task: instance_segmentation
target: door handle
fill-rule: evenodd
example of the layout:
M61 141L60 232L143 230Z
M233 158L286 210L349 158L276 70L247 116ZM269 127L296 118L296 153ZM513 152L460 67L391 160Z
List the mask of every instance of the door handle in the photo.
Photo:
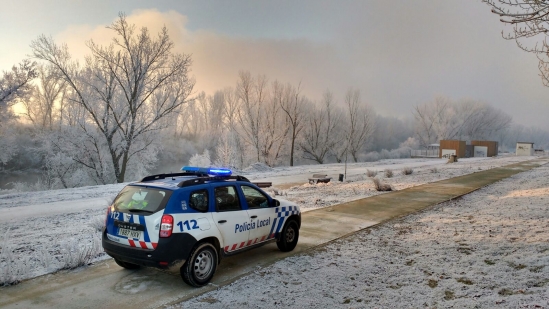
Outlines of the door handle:
M219 220L218 223L225 223L228 221L224 220Z
M250 217L253 219L257 218L257 215L254 215Z

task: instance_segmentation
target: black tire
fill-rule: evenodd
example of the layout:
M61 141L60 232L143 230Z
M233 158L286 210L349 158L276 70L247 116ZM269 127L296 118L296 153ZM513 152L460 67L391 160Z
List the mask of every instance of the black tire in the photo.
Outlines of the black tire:
M126 269L134 270L135 269L139 269L140 267L140 265L135 264L122 261L118 260L119 259L114 259L117 264L122 267Z
M197 245L192 251L189 256L189 258L180 269L180 273L183 281L189 285L196 287L200 287L206 285L212 278L216 270L218 262L218 256L215 247L210 243L205 242Z
M288 220L285 225L277 242L277 246L281 251L286 252L292 251L296 246L298 241L299 235L299 228L297 222L294 220Z

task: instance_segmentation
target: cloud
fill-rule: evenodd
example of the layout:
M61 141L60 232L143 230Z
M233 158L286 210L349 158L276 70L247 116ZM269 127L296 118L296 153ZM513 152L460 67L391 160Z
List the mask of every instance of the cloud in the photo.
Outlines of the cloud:
M176 11L136 10L128 14L128 21L139 27L147 27L153 35L166 26L178 52L192 54L192 73L197 81L196 90L212 94L217 90L236 85L238 71L245 70L296 85L301 82L302 93L314 100L319 100L326 89L330 89L341 104L346 90L351 87L360 89L363 99L383 115L410 116L413 106L429 101L437 94L445 95L457 100L465 97L484 101L512 115L518 123L538 125L549 129L549 124L543 115L549 114L549 105L545 100L547 89L542 86L538 76L535 57L521 51L511 42L503 40L499 34L502 27L483 4L475 3L418 1L412 3L404 2L397 6L384 2L362 5L344 4L329 8L330 15L323 10L322 16L302 16L304 24L307 18L326 20L321 29L329 29L325 35L277 38L201 29L189 29L189 17ZM67 42L73 53L81 57L88 52L85 42L91 39L100 44L110 44L114 33L105 26L73 25L54 37L60 42ZM287 29L293 27L302 32L300 20L282 20L278 21Z
M192 73L197 79L196 91L204 91L210 94L217 90L236 85L239 70L246 70L254 74L264 74L271 80L277 79L283 82L289 82L296 85L301 82L305 94L311 96L319 96L326 89L332 87L342 80L341 65L337 58L337 51L328 44L312 42L304 39L290 39L280 40L233 37L204 30L190 31L186 28L188 17L174 11L162 12L156 10L139 10L131 13L127 18L130 24L134 24L138 27L147 27L152 34L159 32L163 26L167 27L170 36L174 42L176 52L191 54L193 60ZM75 25L71 26L54 37L57 41L67 43L71 52L76 58L81 59L90 52L85 43L91 39L96 43L104 45L111 44L114 32L104 26Z

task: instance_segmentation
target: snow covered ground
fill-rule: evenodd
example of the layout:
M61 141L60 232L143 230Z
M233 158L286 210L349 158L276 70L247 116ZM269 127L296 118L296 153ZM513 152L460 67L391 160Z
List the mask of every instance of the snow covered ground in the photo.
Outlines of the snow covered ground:
M65 268L77 266L79 261L84 263L107 258L101 248L99 231L104 221L104 215L107 206L124 184L110 185L37 192L12 193L0 195L0 257L0 285L7 284L49 273ZM253 181L272 181L276 186L267 190L274 196L296 201L304 211L378 194L373 188L373 184L370 178L366 176L366 170L377 171L377 176L397 190L425 183L436 181L533 158L508 156L495 158L479 158L461 159L455 164L445 164L446 160L436 159L410 159L384 160L376 162L347 164L347 180L341 183L337 181L338 174L344 172L344 164L315 165L292 167L270 168L260 165L253 166L241 173ZM319 171L335 178L328 184L309 185L306 178ZM391 178L385 177L383 171L391 168L395 175ZM402 175L403 168L413 168L413 173L409 175ZM290 187L284 184L301 184Z
M430 209L359 232L355 235L333 242L319 249L285 259L217 290L182 303L172 308L421 308L549 308L549 164L530 171L521 173L453 201L440 204ZM439 166L439 174L459 174L466 170L486 168L495 161L476 162L469 165L464 159L463 168L457 165ZM413 179L405 177L395 178L392 183L399 188L411 185ZM415 177L417 182L432 181L437 177L421 170ZM294 189L305 191L305 187Z

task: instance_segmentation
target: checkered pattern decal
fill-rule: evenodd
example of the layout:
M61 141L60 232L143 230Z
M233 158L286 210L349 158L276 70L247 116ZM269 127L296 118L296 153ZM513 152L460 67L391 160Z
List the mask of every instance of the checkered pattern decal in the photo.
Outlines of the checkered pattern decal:
M142 241L134 239L129 239L125 237L120 236L116 236L109 234L107 234L108 238L112 241L129 246L134 247L145 249L156 249L157 245L157 243L149 242Z
M269 234L269 238L273 238L276 237L281 230L285 221L285 217L286 218L292 215L296 215L299 214L299 210L298 210L297 206L282 206L277 208L276 207L275 212L277 216L274 220Z
M232 251L242 248L246 246L250 246L255 244L259 242L259 243L269 239L267 235L265 235L260 238L256 238L255 240L249 240L248 242L244 242L233 244L234 245L225 246L224 249L225 252Z
M253 240L249 240L248 242L243 242L230 245L224 247L225 252L234 250L238 249L268 240L276 237L281 230L286 219L292 215L297 215L300 213L297 206L283 206L275 208L275 212L276 216L273 221L269 235L265 235L260 238L257 238Z

